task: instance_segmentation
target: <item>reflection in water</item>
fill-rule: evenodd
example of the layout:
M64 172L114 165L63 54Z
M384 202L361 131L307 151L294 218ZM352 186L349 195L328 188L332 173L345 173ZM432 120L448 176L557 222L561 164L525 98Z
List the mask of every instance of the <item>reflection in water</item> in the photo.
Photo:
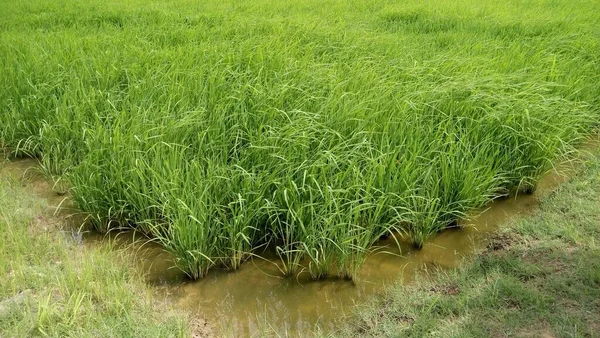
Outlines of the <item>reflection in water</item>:
M169 295L169 299L179 307L200 313L217 326L223 335L247 336L267 328L283 335L305 335L313 330L316 323L326 330L332 329L334 320L351 312L354 306L372 297L386 286L401 281L407 282L414 278L416 272L426 268L438 267L445 268L454 266L464 258L485 245L487 235L512 216L528 212L537 202L539 197L563 182L573 170L566 165L562 167L563 175L553 172L545 176L534 194L496 201L475 216L461 222L462 228L446 230L427 242L421 250L416 250L400 238L401 253L392 237L380 242L381 250L370 256L360 270L355 283L337 279L312 281L307 272L294 278L282 278L275 260L255 258L246 263L236 272L214 271L199 281L191 282L174 267L172 259L160 246L131 231L104 235L89 233L84 238L86 245L96 245L109 239L131 250L135 250L138 265L146 274L150 283L165 286L158 289ZM12 174L23 179L34 192L47 200L49 205L61 210L66 214L73 212L67 199L52 192L52 186L34 169L38 163L31 159L23 159L0 165L0 174L5 175Z

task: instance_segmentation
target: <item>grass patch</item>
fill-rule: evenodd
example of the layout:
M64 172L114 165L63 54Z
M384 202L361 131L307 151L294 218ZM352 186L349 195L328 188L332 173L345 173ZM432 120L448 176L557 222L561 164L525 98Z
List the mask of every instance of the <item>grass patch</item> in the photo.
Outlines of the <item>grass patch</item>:
M117 227L134 227L158 239L176 257L178 266L192 278L200 278L213 268L236 269L259 248L270 247L280 255L282 273L289 275L306 270L316 279L333 275L351 279L380 235L395 231L406 233L416 247L471 210L507 193L531 190L553 161L568 156L598 123L599 46L597 38L600 11L597 1L539 1L534 4L488 1L443 1L436 5L413 0L396 5L383 1L296 1L292 4L263 1L224 3L217 1L88 1L84 3L71 0L10 3L0 15L0 67L0 144L19 156L35 156L61 192L69 185L75 202L101 232Z
M151 300L148 288L141 277L130 266L114 263L127 261L132 258L123 253L104 246L96 248L84 248L72 230L61 225L61 221L53 217L46 207L45 201L28 193L18 184L3 177L0 181L0 277L0 337L159 337L189 337L188 316L168 309L166 305Z
M492 239L487 250L455 270L434 272L431 278L418 279L414 285L399 285L391 288L386 296L360 308L356 316L347 322L340 336L376 336L463 337L485 336L554 337L597 337L600 328L597 321L600 314L600 216L597 211L600 199L600 160L596 155L581 173L544 200L535 214L512 222Z

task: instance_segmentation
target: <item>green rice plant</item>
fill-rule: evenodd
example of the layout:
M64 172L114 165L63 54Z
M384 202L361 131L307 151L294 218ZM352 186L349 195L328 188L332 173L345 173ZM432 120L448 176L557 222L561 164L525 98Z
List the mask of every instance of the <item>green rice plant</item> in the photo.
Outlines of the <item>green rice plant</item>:
M392 232L404 233L417 247L473 210L501 196L534 191L537 181L556 161L574 153L578 144L598 126L599 45L595 41L598 19L597 3L541 2L527 6L484 1L443 1L435 6L415 0L402 3L329 1L323 11L315 11L315 0L303 0L288 4L259 1L248 4L185 1L172 6L158 1L98 2L79 4L34 1L25 5L11 4L0 15L0 67L0 144L15 155L38 157L44 172L55 180L58 191L69 189L75 202L99 232L133 227L162 243L191 278L200 278L213 269L237 269L261 248L273 248L281 260L281 271L288 276L307 271L314 280L334 275L351 280L382 235Z

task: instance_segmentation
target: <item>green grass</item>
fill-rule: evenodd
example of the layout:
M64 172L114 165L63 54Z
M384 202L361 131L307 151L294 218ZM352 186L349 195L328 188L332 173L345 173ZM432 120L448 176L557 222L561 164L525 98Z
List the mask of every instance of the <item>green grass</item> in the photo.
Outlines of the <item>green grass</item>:
M134 267L114 262L125 262L134 258L106 245L95 248L82 246L72 229L62 226L63 219L53 217L44 200L23 189L20 184L2 177L0 181L0 277L0 337L184 337L189 336L188 316L169 310L165 304L150 300L150 293L142 277L133 271Z
M530 191L555 159L567 156L597 124L600 83L600 7L597 1L450 1L434 2L408 1L396 4L385 1L232 1L85 1L55 1L5 2L0 17L0 143L19 156L36 156L61 191L69 181L74 200L100 231L126 226L136 228L157 238L177 259L177 265L192 278L200 278L213 268L237 269L257 248L268 247L279 253L283 273L292 275L305 268L315 279L333 275L351 279L380 235L392 231L405 232L417 247L470 210L513 191Z
M577 176L547 197L533 215L511 221L501 232L494 236L487 250L455 270L434 272L425 278L418 278L414 284L394 286L382 297L358 309L355 318L346 319L343 330L336 334L341 336L390 337L598 337L600 333L600 233L600 159L597 154Z

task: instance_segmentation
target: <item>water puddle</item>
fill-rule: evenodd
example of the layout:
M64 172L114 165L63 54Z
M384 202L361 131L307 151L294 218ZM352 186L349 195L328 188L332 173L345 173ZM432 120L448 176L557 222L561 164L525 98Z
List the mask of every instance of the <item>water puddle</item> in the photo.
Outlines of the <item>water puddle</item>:
M401 281L408 282L425 269L452 267L487 244L486 238L510 217L530 212L542 197L574 174L574 165L563 164L542 179L536 191L532 194L495 201L484 210L473 213L475 216L461 223L461 228L446 230L427 242L421 250L415 250L407 243L401 241L401 253L392 238L380 242L381 250L390 253L378 253L370 256L360 270L355 283L335 279L313 282L307 272L295 278L283 278L274 260L254 258L246 263L236 272L214 271L199 281L191 282L174 267L172 259L160 246L131 231L106 235L88 233L84 238L85 245L94 245L110 239L120 245L136 252L138 266L145 272L150 283L161 286L156 290L163 293L177 307L189 310L202 316L214 325L220 336L248 336L267 331L284 336L303 336L313 332L316 323L326 331L332 329L336 319L352 312L354 307L375 296L387 286ZM52 192L52 185L33 169L37 166L36 160L23 159L0 164L0 175L20 175L37 194L47 199L49 205L64 210L69 210L65 197Z

